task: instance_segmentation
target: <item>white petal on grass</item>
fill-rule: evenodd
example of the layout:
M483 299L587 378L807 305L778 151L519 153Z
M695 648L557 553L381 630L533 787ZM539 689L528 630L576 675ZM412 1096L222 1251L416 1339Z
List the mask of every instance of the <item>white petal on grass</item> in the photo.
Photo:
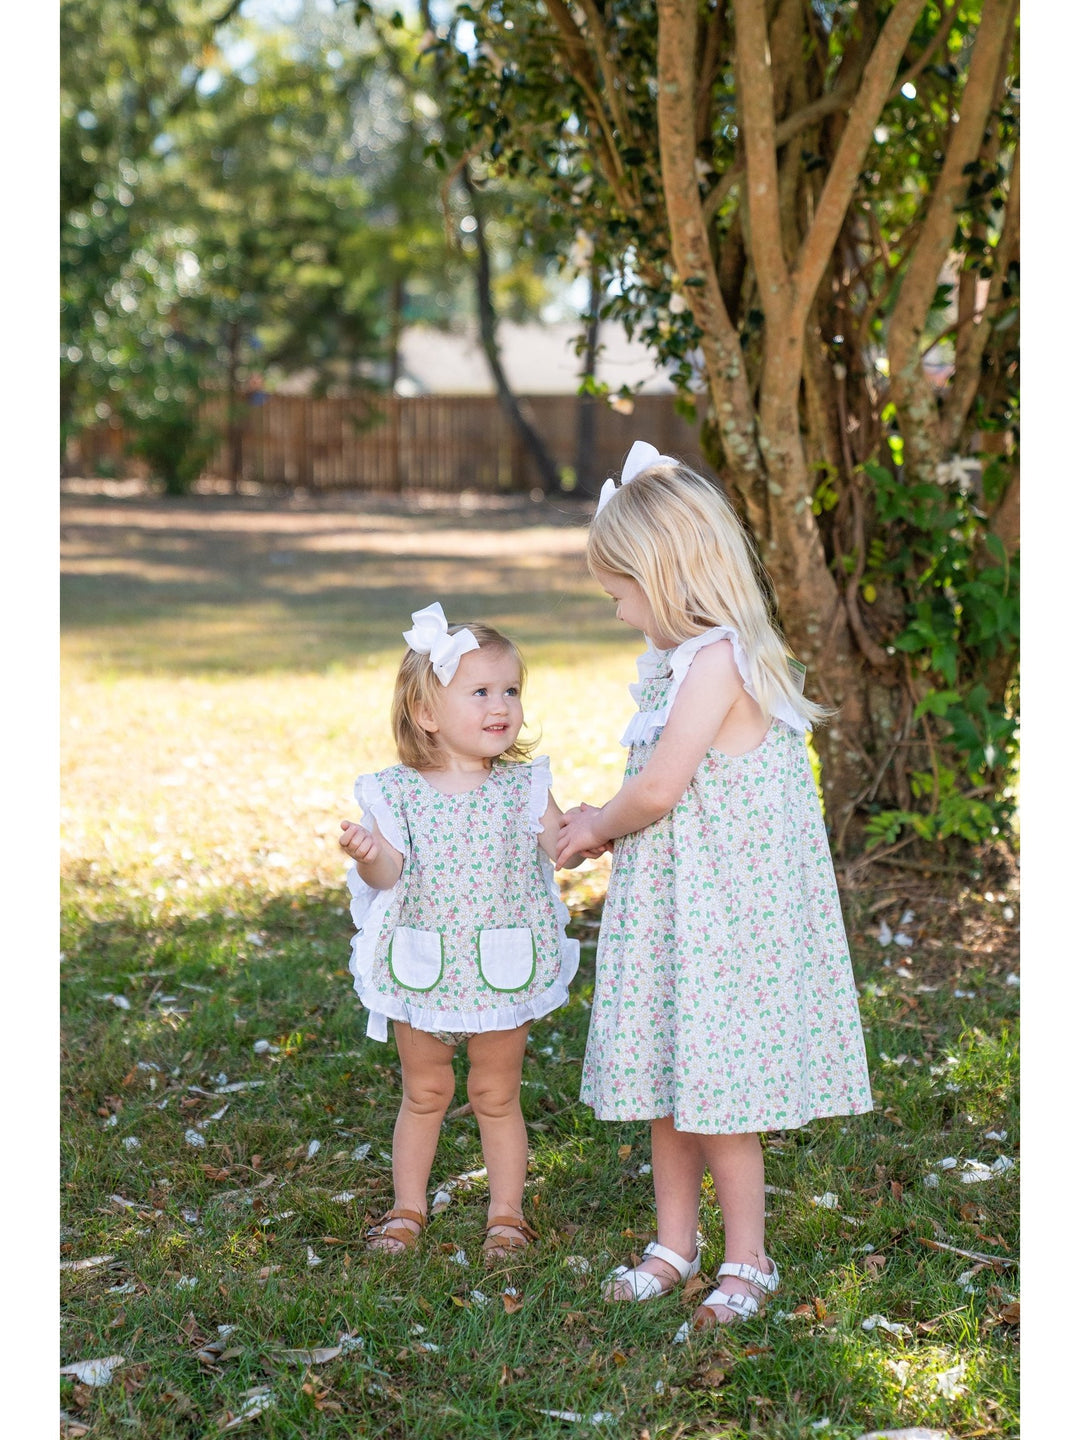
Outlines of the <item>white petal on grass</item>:
M124 1136L121 1142L125 1149L131 1150L141 1148L141 1142L139 1138L134 1136Z
M440 1353L441 1347L437 1343L421 1341L418 1348L426 1352L433 1353Z
M128 1281L121 1284L109 1288L106 1293L113 1294L130 1294L135 1292L137 1288L134 1281Z
M260 1080L253 1081L243 1081L233 1082L218 1088L215 1093L219 1095L235 1093L248 1089L264 1086L267 1082Z
M197 1148L205 1147L206 1143L205 1137L197 1130L193 1128L190 1128L185 1131L184 1139L190 1145Z
M310 1160L321 1148L321 1142L314 1138L307 1147L306 1158Z
M111 1254L88 1257L80 1260L66 1261L61 1261L59 1265L60 1270L77 1271L96 1267L112 1261L115 1257Z
M366 1338L360 1335L350 1336L343 1332L339 1337L339 1348L342 1354L346 1354L365 1349L367 1343Z
M684 1321L674 1336L672 1342L674 1344L681 1344L687 1342L690 1336L691 1330L690 1321Z
M883 919L880 924L876 937L878 943L883 948L889 945L892 941L893 936L890 928Z
M180 1290L194 1289L198 1286L198 1281L197 1277L187 1276L183 1276L176 1282L175 1289Z
M905 910L900 919L900 923L901 927L911 924L915 918L915 914L912 909Z
M118 1124L118 1114L113 1114L103 1121L103 1128L115 1128Z
M901 932L896 932L893 937L893 943L902 948L910 948L914 943L911 937L905 933Z
M73 1376L84 1384L97 1387L107 1385L111 1381L113 1370L125 1364L125 1356L114 1355L107 1357L76 1362L60 1368L59 1374Z
M332 1203L346 1204L356 1198L354 1192L345 1190L330 1197Z
M275 1398L267 1386L250 1394L241 1408L231 1420L223 1424L218 1423L222 1432L235 1429L261 1414L275 1404Z
M317 1256L312 1247L307 1245L307 1266L313 1267L323 1263L322 1257Z
M445 1189L440 1188L436 1193L433 1199L431 1207L432 1213L438 1213L445 1209L450 1205L452 1197L450 1193Z
M932 1172L923 1177L923 1185L927 1188L936 1188L940 1186L940 1178L936 1173Z
M834 1193L826 1191L822 1196L813 1196L811 1200L812 1204L820 1208L835 1209L839 1208L839 1199Z
M219 1336L223 1339L228 1338L235 1330L237 1326L230 1324L217 1325L217 1329Z
M1018 974L1014 973L1010 973L1006 977L1004 982L1007 986L1017 988L1020 986L1020 978Z
M936 1392L947 1399L953 1399L965 1391L967 1387L961 1383L965 1369L965 1364L961 1363L949 1369L934 1376L933 1381Z
M595 1426L613 1422L615 1417L611 1412L599 1411L587 1416L579 1412L539 1409L537 1413L565 1421L569 1423L587 1423Z
M462 1266L467 1266L469 1262L465 1252L461 1249L457 1249L449 1258L452 1263Z
M361 1161L366 1159L372 1148L370 1141L357 1146L353 1151L350 1158L355 1161Z
M280 1053L280 1048L264 1038L254 1041L253 1050L256 1055Z
M944 1170L955 1168L959 1163L956 1157L946 1157L937 1162L939 1167Z
M491 1303L489 1297L481 1291L473 1289L470 1293L471 1300L478 1306L485 1306Z
M590 1273L591 1266L586 1257L578 1255L570 1255L565 1258L564 1263L574 1274L585 1275Z
M876 1327L896 1336L911 1336L912 1332L909 1327L899 1322L889 1321L887 1317L881 1314L875 1314L868 1317L861 1322L861 1328L865 1331L873 1331Z
M115 1205L123 1209L133 1210L138 1208L135 1202L129 1200L118 1194L111 1194L109 1198L110 1203Z

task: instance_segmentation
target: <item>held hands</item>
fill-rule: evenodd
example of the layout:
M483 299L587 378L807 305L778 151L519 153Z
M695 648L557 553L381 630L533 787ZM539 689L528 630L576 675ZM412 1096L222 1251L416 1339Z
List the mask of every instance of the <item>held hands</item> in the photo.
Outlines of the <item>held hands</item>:
M375 862L383 852L384 847L379 836L373 835L357 823L343 820L341 824L342 834L338 837L340 846L355 860L362 865L369 865Z
M575 854L590 858L596 858L612 848L612 843L595 822L600 813L600 809L583 803L565 812L561 820L557 844L556 865L563 866Z

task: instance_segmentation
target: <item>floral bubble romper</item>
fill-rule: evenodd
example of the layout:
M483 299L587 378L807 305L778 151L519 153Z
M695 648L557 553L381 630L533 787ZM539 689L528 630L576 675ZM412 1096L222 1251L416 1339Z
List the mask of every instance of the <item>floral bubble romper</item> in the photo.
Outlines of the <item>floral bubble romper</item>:
M791 706L784 706L755 750L733 758L710 748L675 808L645 828L617 840L597 952L595 988L580 1098L603 1120L634 1120L672 1116L677 1131L725 1134L798 1127L815 1117L862 1113L872 1108L862 1029L832 860L804 737L805 724ZM638 660L640 683L629 687L640 707L622 739L629 747L626 777L639 773L650 757L697 650L722 639L730 639L745 688L751 693L749 669L737 632L719 626L669 651L650 650Z
M542 757L529 764L496 761L481 786L457 795L443 795L414 770L401 764L356 780L356 796L387 842L404 856L403 870L394 888L380 891L366 885L353 863L347 874L356 931L350 965L357 994L370 1012L366 1034L385 1041L388 1017L452 1042L474 1033L516 1028L563 1005L578 964L578 943L564 934L569 914L558 893L552 862L537 844L552 782L548 761Z

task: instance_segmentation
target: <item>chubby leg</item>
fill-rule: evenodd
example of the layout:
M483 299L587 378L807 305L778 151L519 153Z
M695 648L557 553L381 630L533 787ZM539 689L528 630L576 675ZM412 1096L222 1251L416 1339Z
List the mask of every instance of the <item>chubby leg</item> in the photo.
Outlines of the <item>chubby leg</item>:
M444 1115L454 1094L453 1047L425 1032L416 1030L402 1022L395 1022L395 1034L402 1073L403 1096L394 1130L392 1170L394 1187L394 1209L408 1209L427 1216L427 1186ZM369 1248L399 1252L406 1247L402 1241L386 1236L371 1240ZM397 1219L394 1224L419 1234L419 1226L409 1219Z
M701 1152L711 1174L724 1222L724 1262L750 1264L767 1276L774 1268L766 1257L764 1231L765 1213L764 1169L760 1139L756 1133L700 1136ZM695 1326L706 1327L715 1323L727 1323L737 1317L728 1307L716 1303L700 1306L694 1316ZM760 1296L760 1292L749 1282L735 1276L722 1276L717 1289L724 1293Z
M496 1216L522 1217L523 1194L527 1168L527 1136L520 1103L521 1076L529 1024L512 1031L493 1031L472 1035L468 1045L469 1062L468 1095L477 1119L489 1183L489 1221ZM490 1233L487 1254L498 1253L489 1241L501 1234L520 1243L520 1234L501 1226Z
M667 1116L651 1121L653 1180L657 1211L657 1238L659 1243L690 1262L697 1256L697 1232L700 1197L705 1161L700 1135L675 1130L672 1116ZM665 1292L681 1282L673 1266L656 1256L648 1256L638 1268L641 1272L659 1277ZM632 1299L634 1294L628 1284L616 1280L607 1296L614 1300Z

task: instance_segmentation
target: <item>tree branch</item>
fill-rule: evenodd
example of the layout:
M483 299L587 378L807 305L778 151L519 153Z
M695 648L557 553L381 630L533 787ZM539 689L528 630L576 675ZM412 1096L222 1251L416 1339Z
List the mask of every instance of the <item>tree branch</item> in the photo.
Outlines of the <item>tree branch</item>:
M746 160L747 183L744 190L748 213L750 248L759 282L762 307L768 328L779 329L786 326L791 306L782 237L772 75L764 0L734 0L736 68L740 106L740 133Z
M888 328L888 352L891 394L900 415L905 443L905 461L914 475L928 474L939 458L941 443L936 404L920 362L920 345L926 319L955 232L956 211L968 188L967 166L976 158L981 147L998 77L1002 48L1009 43L1014 16L1014 0L985 0L973 47L957 121L952 126L942 164L923 225L899 291Z

